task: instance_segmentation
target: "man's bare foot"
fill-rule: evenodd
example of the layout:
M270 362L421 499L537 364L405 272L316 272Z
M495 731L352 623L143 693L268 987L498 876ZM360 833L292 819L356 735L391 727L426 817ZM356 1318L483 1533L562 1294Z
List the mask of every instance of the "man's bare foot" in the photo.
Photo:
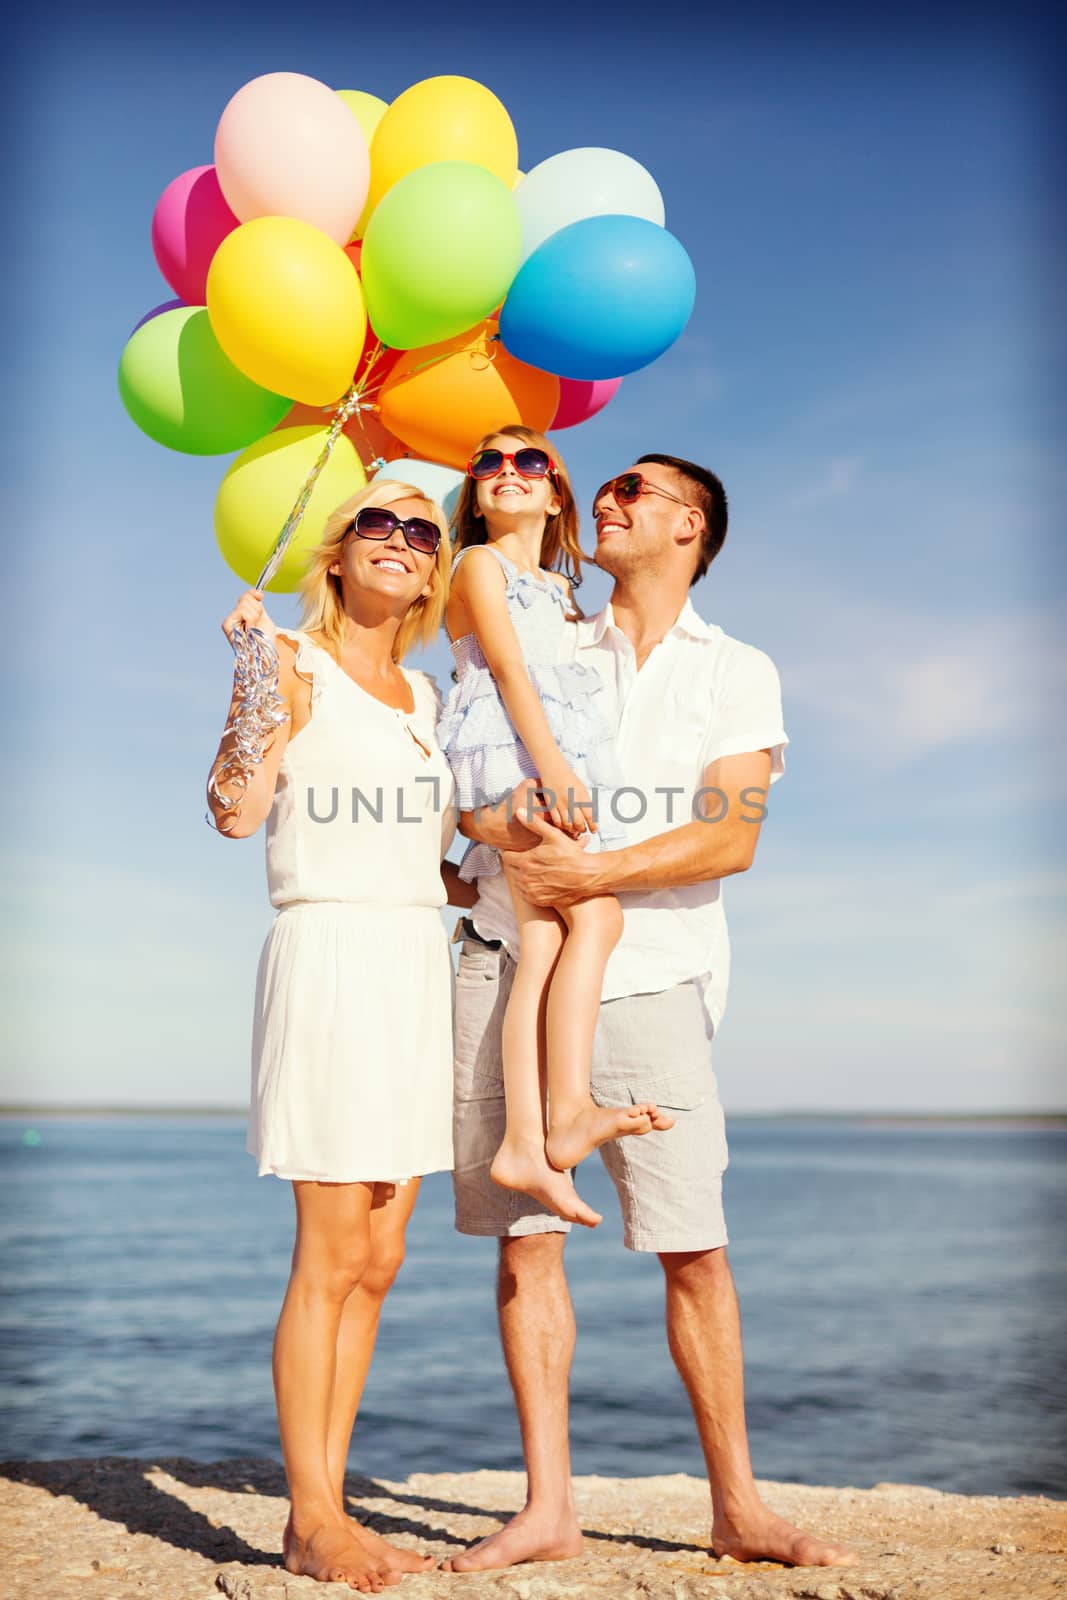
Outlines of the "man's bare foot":
M433 1557L391 1543L344 1511L342 1503L341 1511L352 1533L382 1568L401 1573L427 1571L433 1564ZM291 1510L283 1536L283 1554L293 1536L292 1514Z
M550 1165L542 1144L510 1144L506 1142L499 1149L491 1167L491 1177L500 1186L527 1194L560 1218L594 1228L603 1218L581 1200L569 1176Z
M717 1557L728 1555L740 1562L771 1560L794 1566L845 1567L855 1565L858 1557L848 1548L826 1542L797 1528L761 1504L752 1515L731 1521L726 1518L716 1519L712 1531L711 1545Z
M573 1511L550 1514L527 1507L496 1532L464 1552L440 1563L442 1570L459 1573L505 1567L525 1562L562 1560L576 1557L582 1553L583 1538Z
M401 1580L401 1572L390 1570L357 1539L347 1518L338 1515L335 1520L322 1522L305 1534L296 1533L291 1516L283 1535L283 1564L290 1574L308 1576L324 1582L342 1582L361 1592L377 1593Z
M673 1126L675 1120L650 1102L622 1107L601 1107L590 1101L587 1106L565 1122L553 1122L546 1141L546 1155L552 1166L562 1171L575 1167L601 1144L620 1137L645 1134L655 1129L664 1130Z

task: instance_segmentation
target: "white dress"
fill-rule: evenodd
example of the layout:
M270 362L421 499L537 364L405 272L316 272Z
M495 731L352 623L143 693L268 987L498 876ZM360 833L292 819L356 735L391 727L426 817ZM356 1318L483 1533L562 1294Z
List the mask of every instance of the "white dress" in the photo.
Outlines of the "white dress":
M333 1182L401 1181L452 1166L451 962L439 908L446 902L439 863L454 830L453 782L434 732L441 699L432 677L402 669L415 701L410 713L387 707L355 683L325 650L299 632L286 632L297 644L296 671L312 681L312 719L286 744L267 827L266 854L270 898L278 913L265 942L258 969L252 1047L252 1092L247 1145L262 1175Z

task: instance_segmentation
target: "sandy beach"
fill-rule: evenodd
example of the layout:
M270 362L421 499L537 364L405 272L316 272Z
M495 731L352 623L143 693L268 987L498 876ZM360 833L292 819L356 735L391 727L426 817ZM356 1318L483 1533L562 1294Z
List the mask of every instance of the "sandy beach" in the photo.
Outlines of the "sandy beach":
M576 1560L473 1575L430 1574L406 1579L398 1592L415 1599L490 1596L510 1600L775 1600L786 1595L821 1600L1061 1600L1067 1592L1067 1504L1044 1497L966 1497L911 1485L881 1484L869 1490L761 1483L766 1500L779 1513L856 1548L861 1562L851 1570L795 1569L714 1559L707 1546L709 1512L706 1484L680 1474L645 1478L578 1477L575 1484L586 1549ZM279 1465L261 1459L213 1463L109 1457L96 1460L9 1462L0 1469L0 1507L7 1600L126 1600L139 1595L171 1600L287 1600L352 1591L289 1576L279 1564L285 1485ZM402 1483L352 1477L348 1485L350 1508L391 1539L446 1557L491 1532L523 1499L524 1479L517 1472L414 1475Z

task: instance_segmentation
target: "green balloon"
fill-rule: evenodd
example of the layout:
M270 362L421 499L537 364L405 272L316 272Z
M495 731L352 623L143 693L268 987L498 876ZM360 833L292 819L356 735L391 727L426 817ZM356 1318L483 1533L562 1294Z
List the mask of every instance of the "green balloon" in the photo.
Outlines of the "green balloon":
M119 363L118 380L120 396L132 420L152 439L174 450L195 455L222 454L240 450L272 430L291 409L292 399L271 393L244 375L224 354L210 326L206 307L166 310L138 328L127 343Z
M389 189L375 209L367 226L360 265L369 318L376 336L392 348L410 349L440 342L473 327L500 305L519 267L521 255L521 222L512 191L489 170L467 162L437 162L413 170Z

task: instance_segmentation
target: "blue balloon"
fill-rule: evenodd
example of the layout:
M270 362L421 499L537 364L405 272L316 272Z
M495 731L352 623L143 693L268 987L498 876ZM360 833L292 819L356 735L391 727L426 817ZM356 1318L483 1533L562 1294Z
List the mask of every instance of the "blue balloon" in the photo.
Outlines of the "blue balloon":
M566 378L590 380L624 376L654 361L679 337L690 317L695 299L695 271L686 250L672 234L646 219L608 214L577 221L551 235L526 260L512 284L501 312L500 335L505 348L521 361Z

